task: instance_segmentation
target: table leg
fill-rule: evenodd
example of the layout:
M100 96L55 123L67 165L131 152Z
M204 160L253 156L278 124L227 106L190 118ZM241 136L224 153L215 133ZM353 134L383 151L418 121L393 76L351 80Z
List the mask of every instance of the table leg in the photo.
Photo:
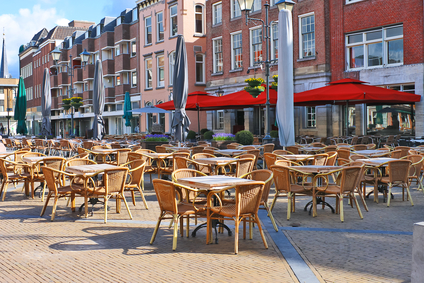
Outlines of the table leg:
M24 182L25 194L27 196L29 196L29 182L26 178Z

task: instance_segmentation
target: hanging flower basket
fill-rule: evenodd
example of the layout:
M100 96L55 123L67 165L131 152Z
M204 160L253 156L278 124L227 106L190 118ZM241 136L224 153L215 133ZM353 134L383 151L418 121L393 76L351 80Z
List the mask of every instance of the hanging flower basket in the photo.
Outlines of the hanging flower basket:
M274 78L275 83L278 83L278 75L273 75L273 80Z
M257 86L253 87L247 86L249 87L245 87L244 90L246 90L251 95L255 98L261 94L263 91L264 93L265 88L262 86Z
M272 82L271 84L271 88L277 90L278 86L278 83L276 82Z
M73 103L78 103L82 101L82 98L80 97L75 97L71 98L71 99Z
M71 107L71 105L69 104L64 104L63 107L65 110L69 110Z
M82 102L72 102L71 105L72 106L74 107L77 112L79 107L80 108L83 104Z
M245 81L250 87L254 87L261 86L264 82L265 81L261 78L248 78L250 79L246 79Z
M70 105L71 101L71 99L69 98L64 98L63 100L62 98L62 103L65 105Z

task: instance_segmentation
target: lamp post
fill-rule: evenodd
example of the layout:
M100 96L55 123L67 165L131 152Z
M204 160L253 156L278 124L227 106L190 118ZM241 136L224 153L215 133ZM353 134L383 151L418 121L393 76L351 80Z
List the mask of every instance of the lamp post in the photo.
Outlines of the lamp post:
M270 39L270 27L273 22L269 22L269 5L267 1L264 5L265 9L265 21L261 19L253 18L249 18L249 13L252 9L252 7L254 0L238 0L240 6L241 12L245 11L246 23L247 26L249 21L258 21L262 23L262 30L265 30L265 35L264 39L266 44L265 56L265 61L257 62L265 65L266 89L266 101L265 124L265 134L264 141L268 140L269 141L271 140L270 131L270 113L269 90L269 86L270 64L271 62L269 54ZM287 9L291 11L295 3L291 0L282 0L276 3L279 10L283 9Z
M74 77L73 71L74 69L72 65L72 55L69 55L69 62L67 66L68 76L70 77L70 81L71 87L68 92L68 98L72 98L73 96L73 75ZM90 53L88 53L85 48L84 50L80 55L82 66L85 70L85 65L86 65L89 59ZM61 51L56 48L54 50L50 52L52 56L53 62L57 63L61 55ZM70 137L74 137L74 128L73 130L74 124L74 108L71 104L71 120Z
M217 93L215 94L219 97L223 96L224 92L225 91L220 88L222 87L218 87L218 88L215 93Z

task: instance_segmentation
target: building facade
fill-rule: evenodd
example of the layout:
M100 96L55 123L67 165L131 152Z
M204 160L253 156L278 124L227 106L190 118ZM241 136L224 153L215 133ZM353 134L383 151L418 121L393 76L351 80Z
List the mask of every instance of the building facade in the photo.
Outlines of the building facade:
M188 72L188 92L203 91L206 85L206 20L206 9L205 0L188 1L186 0L162 1L138 0L137 4L139 11L140 26L139 33L140 73L141 107L158 104L172 100L172 92L176 42L178 35L183 35L186 44ZM142 114L140 121L140 130L144 132L150 132L154 124L159 124L162 132L171 132L170 126L173 114ZM199 121L201 128L206 128L206 113L200 113L200 122L197 118L197 111L186 111L191 121L190 129L197 131Z

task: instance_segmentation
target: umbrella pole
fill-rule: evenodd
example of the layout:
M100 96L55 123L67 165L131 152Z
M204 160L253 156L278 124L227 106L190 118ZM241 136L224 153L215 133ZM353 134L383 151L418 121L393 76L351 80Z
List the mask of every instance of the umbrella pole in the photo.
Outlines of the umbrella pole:
M349 103L347 100L346 105L346 115L345 113L346 120L345 125L346 123L346 136L349 136L349 130L348 126L349 128L348 113L348 109Z
M197 114L198 122L197 120L198 124L198 135L200 135L200 109L198 103L197 106Z

